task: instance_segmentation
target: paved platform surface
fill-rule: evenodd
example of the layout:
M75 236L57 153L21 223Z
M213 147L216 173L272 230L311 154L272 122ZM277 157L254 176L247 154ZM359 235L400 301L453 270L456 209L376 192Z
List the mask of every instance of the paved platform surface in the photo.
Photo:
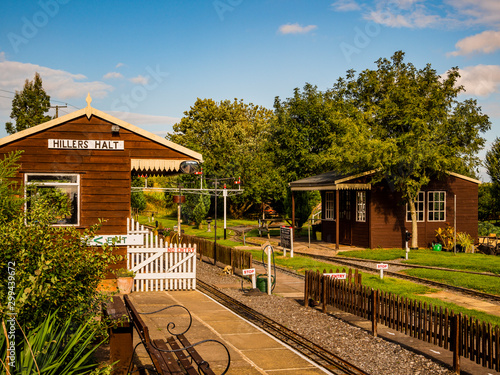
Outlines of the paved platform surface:
M135 292L129 295L139 312L151 312L173 304L179 304L189 309L193 317L193 324L186 336L192 344L209 339L219 340L225 344L229 350L231 357L231 366L228 374L241 375L266 374L317 375L326 373L300 355L255 326L239 317L208 297L197 291L165 291L163 292ZM143 315L144 322L150 329L150 334L152 338L164 339L170 335L166 328L169 322L174 321L177 328L173 329L174 333L184 330L188 321L186 313L182 309L173 308L151 315ZM220 345L212 343L197 345L196 350L210 363L216 374L221 374L227 363L225 351ZM152 363L142 345L137 348L138 359L144 365ZM134 331L134 345L140 341Z

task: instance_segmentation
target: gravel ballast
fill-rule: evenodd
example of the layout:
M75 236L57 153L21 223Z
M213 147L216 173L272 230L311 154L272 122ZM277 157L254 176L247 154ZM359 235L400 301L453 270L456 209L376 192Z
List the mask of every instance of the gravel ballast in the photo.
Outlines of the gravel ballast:
M225 275L220 268L198 261L197 266L197 277L203 281L216 286L226 294L305 337L365 371L371 374L399 374L403 375L434 374L452 374L453 372L423 356L410 351L396 344L380 338L376 338L366 331L342 321L330 315L324 314L312 308L307 308L292 299L267 294L247 296L239 289L234 288L234 284L240 284L242 279L236 276ZM250 283L245 282L244 287L250 289Z

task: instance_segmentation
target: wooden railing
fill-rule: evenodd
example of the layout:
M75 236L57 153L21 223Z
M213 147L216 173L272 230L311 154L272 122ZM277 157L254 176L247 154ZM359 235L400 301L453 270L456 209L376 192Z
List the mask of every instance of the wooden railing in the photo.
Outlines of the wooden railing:
M372 334L377 337L377 323L381 323L390 328L415 338L441 347L454 353L454 362L453 367L456 372L460 372L460 364L459 357L463 356L487 368L500 371L500 327L491 325L461 314L455 314L454 311L402 297L391 293L372 289L357 283L333 279L316 272L306 271L304 304L308 306L310 300L321 303L323 312L330 306L364 318L372 321Z
M234 269L245 269L252 268L252 253L241 250L235 249L231 247L217 244L217 261L224 264L229 265ZM197 248L197 252L200 256L204 256L209 258L214 259L214 242L212 241L194 236L182 234L182 241L191 243L192 244L196 244Z

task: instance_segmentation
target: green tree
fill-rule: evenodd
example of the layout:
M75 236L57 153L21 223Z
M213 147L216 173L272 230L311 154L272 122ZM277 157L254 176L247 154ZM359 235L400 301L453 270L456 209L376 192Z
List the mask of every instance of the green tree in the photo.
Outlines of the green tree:
M465 89L457 84L459 73L458 68L451 68L443 78L429 64L419 71L413 64L404 62L404 52L398 51L389 60L384 58L377 60L377 70L365 70L356 77L353 71L348 72L346 79L340 78L332 89L332 97L343 102L344 114L355 120L342 138L343 148L332 145L324 161L345 170L376 170L375 181L385 178L394 189L402 194L404 203L409 204L412 218L412 247L417 247L418 241L416 209L414 203L419 190L433 178L441 176L449 171L470 175L474 175L480 162L476 154L484 145L485 139L480 136L491 127L488 116L482 113L475 100L469 99L459 102L456 97Z
M496 219L498 218L498 214L500 210L500 200L498 197L500 193L500 138L497 137L492 144L491 149L486 152L485 162L484 162L487 173L490 177L491 181L491 185L489 191L492 197L491 201L491 205L489 208L490 214Z
M50 109L50 96L46 94L46 93L42 86L42 80L39 73L35 73L33 81L26 80L23 90L20 92L16 91L12 104L12 109L10 117L15 120L15 124L8 122L4 125L8 134L13 134L22 130L29 128L47 121L51 119L51 117L45 114Z
M483 183L478 186L478 218L480 221L484 221L492 219L498 219L497 208L498 204L494 187L492 183Z
M242 180L243 193L232 197L228 203L231 214L236 217L240 217L254 205L270 201L283 194L282 183L273 167L272 160L268 152L271 111L260 106L245 103L241 100L215 102L211 99L198 99L185 115L180 122L174 125L174 134L167 135L167 139L201 153L204 159L203 172L205 176L222 178L231 177ZM231 180L228 187L234 187Z
M13 219L17 214L24 201L20 196L22 193L20 186L16 186L12 179L16 176L19 167L18 162L21 156L22 151L17 151L7 154L0 162L0 222L7 222Z
M146 209L147 203L145 196L143 191L135 191L131 193L131 207L138 213L143 211ZM144 179L140 177L133 177L131 184L132 187L144 187Z
M276 96L274 106L274 117L272 122L271 145L269 151L272 156L275 167L284 181L289 182L324 172L326 168L335 168L336 164L332 162L332 155L326 155L330 149L343 149L344 145L341 142L352 122L346 103L332 91L320 92L316 86L306 83L302 90L295 88L293 97L283 100ZM298 229L307 220L318 200L318 194L310 192L295 192L295 216ZM288 188L285 203L288 214L291 214L291 193ZM345 162L343 154L340 158Z

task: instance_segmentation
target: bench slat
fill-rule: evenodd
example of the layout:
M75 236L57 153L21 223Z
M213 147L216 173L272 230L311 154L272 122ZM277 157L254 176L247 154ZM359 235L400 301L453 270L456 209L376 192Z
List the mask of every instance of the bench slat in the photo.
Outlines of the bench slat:
M210 368L208 363L202 359L202 358L199 354L194 348L189 348L191 349L187 349L188 352L193 359L197 364L200 370L206 375L215 375L215 374ZM184 347L187 347L192 345L190 343L187 339L183 334L177 336L177 338L181 343Z
M187 372L190 375L198 375L198 373L196 369L192 366L191 362L188 358L183 351L177 351L175 353L180 362L182 366ZM181 348L173 336L166 339L168 343L173 350L177 350Z
M169 373L177 375L178 374L184 374L177 362L176 358L174 357L173 353L165 352L160 352L153 348L151 349L161 357L168 368ZM166 344L164 340L157 339L153 341L155 346L161 349L166 350L171 350Z

